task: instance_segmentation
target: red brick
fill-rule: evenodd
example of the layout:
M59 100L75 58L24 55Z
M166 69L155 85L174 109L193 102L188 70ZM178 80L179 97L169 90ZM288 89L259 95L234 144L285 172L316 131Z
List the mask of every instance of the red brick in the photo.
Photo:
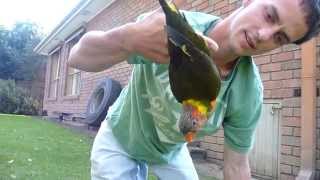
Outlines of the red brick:
M298 117L283 117L282 120L282 126L298 127L300 127L300 118Z
M281 152L282 154L291 155L292 153L292 146L282 145L281 146Z
M286 61L294 59L294 53L292 52L280 52L282 53L275 54L271 56L272 63L273 62L275 62Z
M293 166L292 170L293 174L293 175L297 176L299 173L300 169L301 168L297 166Z
M215 10L216 9L220 9L228 5L228 2L226 1L221 1L217 3L214 5Z
M300 69L301 67L301 61L299 60L290 60L292 61L284 62L281 64L281 69L284 70L291 70Z
M264 90L264 97L265 99L269 99L272 98L272 91L270 90Z
M300 157L301 155L301 148L299 147L293 147L293 153L291 153L295 156Z
M282 173L291 174L292 174L292 166L284 164L280 164L280 170Z
M299 49L298 51L294 51L294 59L300 59L301 57L301 51Z
M301 135L301 128L294 128L293 131L293 135L297 137L300 137Z
M219 137L224 137L224 133L223 129L219 129L214 135L214 136Z
M296 108L301 106L301 98L297 97L293 97L295 98L287 98L282 101L283 108L284 107L294 107Z
M219 152L212 151L208 150L207 152L209 157L216 159L223 160L223 153Z
M281 180L295 180L295 176L286 174L281 174L280 177Z
M281 138L281 144L286 145L294 146L298 146L302 145L300 143L300 139L299 137L289 136L282 135Z
M264 81L263 84L265 90L274 89L278 89L282 87L282 83L284 82L281 81Z
M218 137L217 140L217 144L223 145L224 143L224 138Z
M259 66L261 67L260 71L263 72L271 72L280 71L281 69L281 65L283 64L279 63L268 63L270 64L266 64Z
M260 73L260 76L263 82L264 81L271 80L271 73L267 72L269 73Z
M285 51L295 51L300 49L300 46L293 44L288 44L290 45L286 45L282 47L282 50Z
M208 5L208 1L206 1L204 2L198 6L197 7L198 10L202 10L208 7L209 3Z
M277 80L288 79L293 78L293 72L291 71L281 71L277 72L272 72L271 75L271 79L273 80Z
M285 79L287 80L282 80L283 87L286 88L292 88L301 87L301 79Z
M287 136L293 135L293 127L287 127L285 126L281 128L282 135L289 135Z
M293 89L273 89L272 92L272 98L286 98L293 97Z
M294 108L285 108L287 107L281 109L283 110L281 112L283 116L293 116L293 114Z
M278 49L275 49L269 52L265 53L265 55L271 55L278 54L282 52L282 49L280 48L276 48Z
M293 156L287 155L283 155L282 153L280 160L281 164L285 164L289 165L300 166L300 158Z
M213 143L217 143L217 137L211 136L205 136L203 139L204 142Z
M258 65L267 64L271 62L271 60L270 56L256 56L253 58L256 65Z
M191 6L194 7L195 7L203 3L207 2L208 4L207 0L196 0L192 2Z
M301 70L299 69L295 70L292 71L293 74L293 78L301 78Z

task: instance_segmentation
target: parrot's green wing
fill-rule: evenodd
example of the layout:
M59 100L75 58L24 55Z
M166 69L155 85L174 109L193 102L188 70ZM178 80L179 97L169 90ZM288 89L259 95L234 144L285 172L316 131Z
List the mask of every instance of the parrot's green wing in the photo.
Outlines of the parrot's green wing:
M174 4L168 3L164 0L159 0L161 6L166 16L168 39L168 48L170 56L169 75L171 88L174 95L178 101L182 103L184 100L193 99L209 103L217 98L220 89L221 82L218 70L210 56L209 48L203 38L197 34L187 22L185 18L178 10Z

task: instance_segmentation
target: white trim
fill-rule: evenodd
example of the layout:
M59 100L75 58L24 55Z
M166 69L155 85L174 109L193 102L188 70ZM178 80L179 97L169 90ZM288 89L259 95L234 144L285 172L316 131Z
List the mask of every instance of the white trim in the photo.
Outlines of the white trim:
M59 45L57 47L48 53L49 56L53 55L55 53L61 49L62 47L63 46ZM59 58L60 60L60 56L59 54Z
M77 9L73 9L48 36L47 36L33 49L36 53L44 55L48 55L51 50L62 41L65 41L65 37L66 39L71 34L82 26L83 26L95 17L101 12L112 4L116 0L82 0L77 6L76 5Z
M85 28L81 27L83 28L81 28L73 33L71 36L66 39L65 43L69 43L71 41L79 35L85 32Z
M88 19L88 22L92 20L93 19L103 11L107 8L113 3L117 0L109 0L108 4L107 2L106 4L103 8L98 11L97 12L95 15Z

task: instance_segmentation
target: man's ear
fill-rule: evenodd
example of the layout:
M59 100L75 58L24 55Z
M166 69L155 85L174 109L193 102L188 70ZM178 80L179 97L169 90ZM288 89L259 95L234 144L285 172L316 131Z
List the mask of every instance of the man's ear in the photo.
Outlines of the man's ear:
M255 0L243 0L242 2L242 6L245 7L246 7L254 1Z

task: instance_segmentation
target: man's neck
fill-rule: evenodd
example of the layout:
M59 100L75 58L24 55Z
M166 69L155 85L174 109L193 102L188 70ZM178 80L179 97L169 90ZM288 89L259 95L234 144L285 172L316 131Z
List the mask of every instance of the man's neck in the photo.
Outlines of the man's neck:
M212 55L215 62L219 67L226 67L226 64L234 64L230 62L232 62L238 59L239 56L234 52L230 45L229 39L230 31L230 26L229 28L232 19L236 13L235 11L233 14L222 20L208 33L208 36L215 41L216 41L219 46L219 50L218 51L213 53Z

